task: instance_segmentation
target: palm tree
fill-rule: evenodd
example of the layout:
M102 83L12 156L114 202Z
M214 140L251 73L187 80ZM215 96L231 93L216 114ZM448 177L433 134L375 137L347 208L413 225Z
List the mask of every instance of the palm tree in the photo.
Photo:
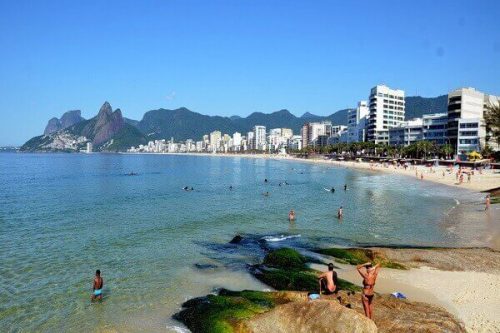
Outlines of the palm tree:
M454 151L453 147L449 144L445 144L440 147L441 148L440 150L441 154L442 154L447 158L445 159L449 159L451 155L452 155Z
M489 103L486 107L484 114L485 124L486 122L486 127L491 133L497 144L500 144L500 103Z

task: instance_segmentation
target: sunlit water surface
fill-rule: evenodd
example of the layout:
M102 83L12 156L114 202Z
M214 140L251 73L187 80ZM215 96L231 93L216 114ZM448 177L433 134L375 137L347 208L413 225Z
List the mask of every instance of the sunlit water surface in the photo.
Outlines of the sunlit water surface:
M224 246L236 233L257 237L272 236L277 240L290 234L308 246L363 244L450 245L480 245L483 240L479 236L488 222L481 217L480 195L464 191L450 193L450 188L399 176L318 165L274 160L193 156L77 154L0 154L0 331L71 331L82 332L105 331L170 331L179 324L169 318L186 298L204 294L218 287L241 288L265 288L248 275L239 263L257 263L260 254L249 251L240 253ZM105 298L102 303L90 304L90 293L93 274L97 268L101 269L105 282ZM292 207L297 213L297 222L289 224L287 214ZM335 214L340 206L344 206L344 218L340 223ZM194 264L212 264L216 269L200 270ZM182 191L183 186L193 186L194 192ZM324 190L333 186L337 189L334 194ZM473 226L462 217L475 220Z

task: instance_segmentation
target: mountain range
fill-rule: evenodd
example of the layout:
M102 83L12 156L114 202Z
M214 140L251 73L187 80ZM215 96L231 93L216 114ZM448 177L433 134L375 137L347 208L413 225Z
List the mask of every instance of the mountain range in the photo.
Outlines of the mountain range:
M178 141L189 139L199 140L204 135L216 130L231 134L237 131L244 135L256 125L263 125L269 128L291 128L293 132L298 134L302 125L306 122L328 120L337 125L346 125L348 109L340 110L328 116L318 116L307 112L298 118L287 110L281 110L270 113L255 112L246 117L235 116L227 117L204 115L190 110L184 107L172 110L166 109L157 109L146 112L141 120L128 119L123 117L120 109L113 111L109 103L105 102L96 116L88 120L83 119L79 110L68 111L60 118L50 118L43 135L32 138L20 148L24 151L53 151L66 150L71 151L83 149L87 142L92 142L95 151L123 151L133 146L145 143L150 140L173 138ZM430 113L447 112L447 94L432 98L428 98L417 96L406 97L406 119L410 119Z

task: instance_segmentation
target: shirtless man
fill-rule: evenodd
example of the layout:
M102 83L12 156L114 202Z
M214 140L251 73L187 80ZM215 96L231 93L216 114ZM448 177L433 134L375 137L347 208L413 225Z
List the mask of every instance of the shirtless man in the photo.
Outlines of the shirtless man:
M288 215L288 218L290 222L294 221L295 219L295 213L293 209L291 209Z
M372 319L373 313L373 306L374 288L375 284L380 268L380 264L376 264L375 266L372 266L372 263L369 262L364 264L357 266L357 270L363 278L362 302L365 314L368 318Z
M96 270L96 274L93 283L93 293L91 297L91 300L93 300L97 299L102 300L102 290L104 283L104 282L101 276L100 275L100 270Z
M326 295L334 294L337 290L337 274L334 270L333 271L334 267L333 263L329 263L328 266L328 271L323 273L322 274L318 276L319 288L319 292L321 296L322 292Z
M338 209L338 213L337 215L338 219L342 219L343 215L343 208L342 206Z

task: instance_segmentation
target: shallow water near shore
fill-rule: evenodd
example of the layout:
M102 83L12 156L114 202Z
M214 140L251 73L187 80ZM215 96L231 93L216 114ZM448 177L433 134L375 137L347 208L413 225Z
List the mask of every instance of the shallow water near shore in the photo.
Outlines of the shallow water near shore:
M480 246L486 244L492 217L484 213L481 194L455 190L407 177L305 163L259 159L156 155L74 154L18 154L2 153L0 158L0 328L4 331L72 331L81 332L104 331L134 332L142 330L164 332L179 324L169 318L186 298L204 294L218 287L266 289L243 271L244 263L256 263L260 257L260 252L225 245L235 234L256 235L265 243L299 242L308 246L369 244L437 246ZM105 280L104 301L92 305L89 300L93 272L101 268ZM297 212L297 221L290 225L286 218L291 207ZM344 217L340 222L336 217L337 208L344 207ZM182 191L183 186L193 187L194 191ZM324 190L334 186L335 194Z

